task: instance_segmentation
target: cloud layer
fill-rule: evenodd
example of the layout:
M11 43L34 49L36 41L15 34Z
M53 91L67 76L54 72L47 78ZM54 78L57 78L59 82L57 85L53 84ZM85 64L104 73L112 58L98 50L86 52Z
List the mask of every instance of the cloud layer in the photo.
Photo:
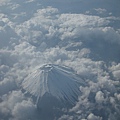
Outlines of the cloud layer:
M41 1L33 0L20 1L16 0L1 0L0 3L0 60L0 119L3 120L39 120L40 118L39 113L35 104L32 98L25 96L20 85L27 75L44 64L49 63L68 66L74 69L78 75L85 80L87 86L84 87L80 86L80 89L82 93L80 97L79 95L78 101L74 107L66 111L65 110L61 111L63 112L62 116L55 119L64 120L68 119L72 120L76 119L81 120L119 120L120 108L120 94L119 92L120 78L120 28L119 24L120 18L116 15L114 15L114 11L110 11L106 5L105 8L95 7L92 9L87 8L81 12L74 10L74 5L69 6L68 9L73 9L72 14L65 9L62 11L58 5L58 0L56 3L53 1L47 3ZM81 0L82 5L87 5L87 1L84 2ZM59 4L63 4L63 0ZM52 6L47 6L48 3ZM112 10L116 9L113 6ZM66 2L64 4L67 4L67 0Z

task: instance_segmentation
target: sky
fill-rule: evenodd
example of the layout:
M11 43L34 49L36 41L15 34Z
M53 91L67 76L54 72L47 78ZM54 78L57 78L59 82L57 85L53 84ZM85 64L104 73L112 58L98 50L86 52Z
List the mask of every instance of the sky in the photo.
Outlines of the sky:
M85 80L87 86L80 86L81 95L78 96L78 100L73 107L66 111L60 110L62 111L62 115L53 119L60 120L120 120L120 11L120 1L118 0L71 0L19 0L0 0L0 120L40 120L39 112L36 105L31 97L26 96L22 90L22 84L26 77L31 73L41 66L45 64L53 64L63 66L67 66L73 69L79 76Z

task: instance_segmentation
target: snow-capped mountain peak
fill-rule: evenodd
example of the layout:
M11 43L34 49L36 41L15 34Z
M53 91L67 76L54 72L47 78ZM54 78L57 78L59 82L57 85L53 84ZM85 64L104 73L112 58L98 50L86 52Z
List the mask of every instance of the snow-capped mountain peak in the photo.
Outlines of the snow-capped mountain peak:
M80 93L79 86L85 84L83 80L75 74L73 70L69 68L64 66L64 67L56 65L50 64L46 64L48 65L43 65L43 66L36 70L32 73L23 81L22 85L24 89L34 96L38 97L36 98L40 98L42 97L47 93L56 98L59 100L66 101L66 100L70 103L74 104L77 99L77 98Z

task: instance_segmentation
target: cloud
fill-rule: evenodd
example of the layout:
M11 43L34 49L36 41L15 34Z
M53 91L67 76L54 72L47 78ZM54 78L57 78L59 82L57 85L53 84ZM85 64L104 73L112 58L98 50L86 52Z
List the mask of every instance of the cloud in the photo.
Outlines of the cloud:
M120 71L120 64L113 64L110 69L110 70L115 78L115 79L120 80L120 73L119 75Z
M27 119L25 120L30 119L34 119L36 110L36 106L30 101L29 100L27 101L23 100L21 103L17 103L14 108L12 112L12 116L13 115L15 120L20 120Z
M0 63L1 65L5 65L9 67L12 66L13 66L13 64L17 62L17 59L15 55L11 53L13 52L12 51L4 49L1 49L0 54Z
M34 2L36 0L27 0L26 3Z
M24 38L30 42L37 45L41 44L41 42L46 41L46 43L50 43L50 39L54 40L55 41L57 36L58 41L60 39L65 40L63 39L67 39L67 36L70 37L74 38L75 36L78 37L78 34L79 36L79 37L85 35L88 29L88 32L90 32L88 28L94 27L98 27L106 25L110 22L109 21L103 18L101 18L97 16L92 16L80 14L63 14L59 15L58 12L58 10L54 8L49 7L45 9L40 9L36 11L38 12L34 14L34 17L27 21L23 23L23 24L16 27L16 31L21 37L21 35L23 36L24 34ZM33 41L29 40L32 36L32 40ZM78 32L79 31L80 34L79 35ZM87 25L87 29L86 27Z
M31 0L23 1L11 1L1 0L0 3L1 7L0 22L0 37L1 35L0 44L0 109L0 113L1 119L8 120L15 120L40 119L40 116L35 104L30 97L25 95L21 89L21 84L27 75L44 64L49 63L70 66L68 67L73 68L80 77L85 80L87 86L81 87L80 85L81 94L82 95L78 97L78 101L74 107L67 111L64 110L59 120L73 119L84 120L104 120L108 119L113 120L119 120L120 108L119 110L120 98L119 90L120 78L120 60L119 56L120 46L120 29L117 23L120 19L119 17L111 16L107 16L108 12L107 8L102 10L101 7L95 8L101 14L105 13L106 17L102 17L97 14L92 15L92 11L87 15L80 13L62 13L59 9L51 7L44 7L41 5L37 5L38 1ZM28 9L32 7L32 10Z
M2 119L5 119L3 118L9 119L10 116L11 118L11 112L16 104L17 103L21 102L24 97L23 96L21 92L19 91L13 91L7 94L3 95L1 99L2 99L2 102L0 104L0 113L2 116L1 120Z
M9 93L9 92L14 90L18 87L17 86L15 82L15 80L11 80L9 77L8 79L6 78L4 79L2 79L4 80L0 82L0 95L3 95Z
M15 90L11 92L9 92L8 96L7 94L3 95L1 99L2 99L2 102L0 104L0 111L1 119L5 119L8 120L6 119L15 120L30 119L34 119L35 116L35 120L37 118L36 105L33 104L32 100L29 99L27 100L24 95L21 91L17 91Z
M100 91L99 90L96 94L95 98L96 102L100 103L104 102L104 93L103 93Z
M65 119L73 120L73 116L65 115L58 119L59 120L67 120Z
M98 8L94 10L96 11L100 14L102 14L108 11L106 9Z
M81 14L60 14L58 10L59 9L49 7L47 8L41 9L37 10L37 11L32 18L26 21L21 24L16 26L15 31L18 35L22 37L22 39L23 39L36 47L40 48L44 45L43 49L40 50L44 50L47 48L62 44L63 42L67 44L68 39L73 42L75 40L83 43L85 47L89 48L89 50L94 54L90 54L90 56L94 57L94 59L103 59L106 61L114 61L118 62L119 60L119 52L118 54L120 41L119 42L120 37L119 32L118 32L112 27L107 27L110 23L111 19L107 17L106 18L102 18L98 16L87 15ZM104 51L105 49L109 52L112 54L107 54L107 56L106 56L103 51ZM106 45L104 44L107 44L107 49L106 49ZM114 54L113 50L114 51L116 52Z
M90 113L88 117L86 118L89 120L102 120L102 118L98 117L91 113Z
M9 6L9 2L12 0L0 0L0 6L7 5L8 4Z
M8 15L1 13L0 16L0 20L1 18L0 23L0 32L1 40L0 38L1 45L0 43L0 48L5 48L6 47L10 48L10 49L14 47L14 45L19 43L18 38L19 38L16 33L15 34L14 27L15 27L13 22L9 19Z
M93 119L104 119L109 118L110 115L111 117L112 111L117 111L118 114L119 112L117 104L119 104L119 103L117 99L119 99L119 94L117 94L117 89L116 84L118 84L118 81L113 81L108 78L110 77L104 78L105 77L100 78L98 77L99 82L88 81L89 85L85 87L80 87L81 93L82 91L83 95L79 97L79 102L69 111L77 113L73 115L75 115L74 118L78 116L81 116L80 119L86 119L86 118ZM119 119L119 116L114 114L113 116L115 119ZM109 104L109 107L108 105L106 110L106 106L107 104ZM95 118L93 117L92 116L93 113L95 116ZM87 118L86 115L90 117ZM105 112L101 112L101 110L103 111ZM90 116L88 115L91 114ZM106 112L106 116L105 114Z

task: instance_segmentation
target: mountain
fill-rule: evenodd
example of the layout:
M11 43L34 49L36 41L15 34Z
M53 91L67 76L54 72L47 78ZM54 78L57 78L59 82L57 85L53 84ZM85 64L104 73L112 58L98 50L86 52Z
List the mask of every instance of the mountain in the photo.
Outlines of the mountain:
M47 112L48 116L54 115L53 114L53 113L55 114L59 113L60 115L60 111L56 113L56 107L57 109L62 108L68 108L74 105L78 100L78 96L80 95L80 91L79 87L85 85L85 83L78 75L77 76L73 70L65 66L64 67L62 66L51 64L46 64L39 68L34 71L26 77L22 84L23 89L24 89L29 93L35 98L36 98L35 101L39 110L41 111L40 114L42 114L42 118L47 119L45 115ZM52 109L54 108L55 110Z
M82 85L82 86L85 85L85 82L79 77L75 74L73 70L69 68L64 66L64 67L56 65L50 64L46 64L48 65L44 65L38 69L34 71L30 74L29 74L27 78L26 77L22 84L23 88L27 91L32 95L37 97L38 99L43 97L46 93L48 93L54 97L61 101L65 101L71 103L71 104L75 104L75 100L76 101L78 96L80 93L79 86Z

